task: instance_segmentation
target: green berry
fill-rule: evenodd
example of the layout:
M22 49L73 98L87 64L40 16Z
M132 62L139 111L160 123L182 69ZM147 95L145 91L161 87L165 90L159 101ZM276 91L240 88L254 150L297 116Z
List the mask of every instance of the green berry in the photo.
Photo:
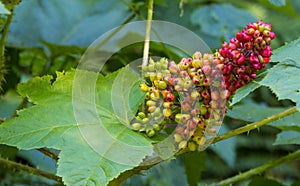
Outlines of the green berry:
M188 142L188 147L190 151L194 151L198 148L197 147L195 143L191 141L192 142Z
M154 129L149 129L151 130L147 130L146 133L148 137L152 137L156 134L155 133Z
M150 91L149 90L149 88L146 84L142 83L144 84L140 84L140 90L144 92Z
M147 124L145 123L149 123L150 119L149 121L149 118L143 118L142 121L142 123Z
M184 140L182 141L178 144L178 148L181 149L183 149L187 147L187 141Z
M159 131L163 128L158 124L154 124L153 127L153 128L155 131Z
M167 83L164 81L159 81L157 87L158 88L162 90L166 89L167 87Z
M166 109L163 109L163 115L166 117L170 117L172 114L172 110L168 108L164 108Z
M137 131L140 130L141 126L141 123L133 123L131 126L133 130Z
M139 111L138 116L142 119L146 118L146 114L144 112L140 112Z
M146 104L148 107L152 106L156 106L156 102L151 100L148 100L146 103Z
M174 141L178 143L182 141L182 136L181 135L176 133L175 135L174 133Z

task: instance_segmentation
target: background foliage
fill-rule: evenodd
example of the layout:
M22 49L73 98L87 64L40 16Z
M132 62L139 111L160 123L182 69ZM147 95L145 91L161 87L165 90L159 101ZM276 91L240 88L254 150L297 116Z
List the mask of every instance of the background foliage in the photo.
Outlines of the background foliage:
M147 2L135 0L110 1L100 0L72 0L23 0L14 10L14 14L7 40L5 65L8 71L0 100L0 118L5 120L17 115L15 110L27 107L31 109L19 111L20 117L27 112L48 112L49 108L55 115L60 113L55 108L66 108L71 105L64 104L68 96L69 92L59 99L51 100L47 91L47 96L43 97L42 88L58 91L62 91L59 84L59 78L68 79L68 74L56 73L56 71L67 71L76 67L81 56L90 43L102 34L119 25L130 21L145 20L147 9ZM271 45L275 49L289 42L289 44L275 51L266 76L262 75L263 80L239 90L237 95L232 102L232 108L228 113L220 134L280 112L300 101L299 89L300 59L299 53L300 45L299 35L300 25L300 2L289 0L257 0L253 1L189 0L176 1L170 0L156 0L154 7L154 19L173 22L186 27L196 33L211 47L212 51L221 46L222 41L227 40L249 22L261 19L272 24L277 37ZM174 160L157 165L140 175L136 175L125 181L122 185L201 185L226 178L255 167L299 149L300 140L299 113L296 113L254 131L231 138L212 145L204 152L183 155ZM261 175L240 183L238 185L298 185L300 177L300 161L294 161L269 170ZM55 174L58 170L59 175L67 175L66 170L57 169L57 163L52 159L44 156L39 150L18 150L14 147L1 145L0 150L1 156L17 162L21 162ZM0 165L0 185L34 184L57 185L58 183L43 178L12 170ZM143 46L141 42L121 50L112 57L103 70L102 74L108 74L124 66L131 61L142 56ZM70 169L77 169L87 162L86 166L93 167L97 160L89 159L77 163L77 157L72 156L75 149L68 149L59 155L65 162L58 162L68 164ZM182 57L178 52L170 47L166 50L161 45L152 43L150 51L151 55L165 56L174 59ZM20 85L18 92L22 95L30 95L33 103L40 103L47 102L48 105L39 105L33 106L24 99L20 97L16 91L18 83L28 81L35 76L50 75L43 78L31 80L32 84ZM19 140L19 149L23 144L25 149L42 148L43 144L31 144L26 146ZM56 154L61 148L58 136L51 136L57 144L53 143L51 147L56 149ZM72 131L64 137L71 143L77 132ZM56 84L50 87L51 75L56 79ZM39 121L39 118L24 119L24 123L29 120ZM125 170L126 167L118 166L114 170ZM24 132L25 128L19 128L14 132ZM5 8L0 6L1 13L7 13ZM34 92L36 87L41 87L40 91ZM81 144L75 144L79 147L88 148ZM93 152L87 149L86 156ZM114 177L116 173L112 171L110 177ZM72 179L66 181L73 185ZM95 173L94 177L102 176ZM1 133L0 138L6 134ZM108 77L113 78L113 74ZM65 107L57 106L61 104ZM79 175L84 177L88 175Z

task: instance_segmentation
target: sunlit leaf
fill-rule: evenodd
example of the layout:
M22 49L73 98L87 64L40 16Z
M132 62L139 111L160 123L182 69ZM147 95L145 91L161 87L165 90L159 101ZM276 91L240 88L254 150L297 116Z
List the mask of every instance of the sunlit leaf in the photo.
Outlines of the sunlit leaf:
M300 75L299 77L300 71L300 61L286 60L286 61L279 63L272 68L268 70L268 74L266 76L263 80L259 82L262 85L269 87L272 91L272 92L276 94L279 100L289 99L295 102L298 109L299 111L300 109Z
M136 83L139 79L127 67L105 77L99 76L97 82L97 98L94 103L86 102L85 95L76 98L79 102L72 102L72 95L74 76L75 71L63 73L57 73L57 77L54 81L52 76L37 77L26 83L19 84L18 90L21 95L26 97L36 105L18 112L18 117L8 120L0 126L0 143L15 146L21 149L31 149L45 147L53 148L61 150L58 170L58 175L62 176L66 185L104 185L124 171L130 169L139 164L146 155L151 155L153 151L150 140L128 128L128 115L117 115L112 106L112 95L122 97L127 100L129 93L135 97L128 106L123 106L124 102L115 103L122 108L124 113L129 113L135 111L144 96ZM99 119L94 122L80 123L75 119L74 103L82 103L85 107L82 108L83 112L93 117L98 114ZM124 87L117 92L111 94L113 83L119 75L126 79L123 81L118 81L118 85ZM105 144L104 148L105 152L99 151L94 143ZM89 74L98 75L91 72L86 72L84 81L91 77ZM113 139L109 139L104 135L103 131L108 132ZM82 128L90 131L89 136L83 133ZM91 106L96 108L97 112L93 113L89 109ZM125 163L118 162L111 156L115 156ZM122 85L125 83L133 86L127 87ZM124 77L127 74L129 78ZM100 128L104 130L96 130Z
M300 46L300 38L298 38L298 39L291 42L273 51L273 55L271 57L271 61L274 62L279 62L284 61L288 59L290 60L288 61L294 61L299 62L300 60L300 52L299 54Z

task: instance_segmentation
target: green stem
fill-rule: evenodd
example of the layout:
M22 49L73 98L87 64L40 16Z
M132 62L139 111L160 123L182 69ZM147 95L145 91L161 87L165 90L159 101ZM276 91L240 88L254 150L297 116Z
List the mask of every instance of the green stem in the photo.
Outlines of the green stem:
M282 112L269 117L260 121L255 122L239 128L219 136L215 138L213 142L211 143L216 143L231 137L236 136L242 133L247 132L251 130L256 129L271 122L287 116L297 112L297 111L296 107L292 107ZM109 185L117 185L121 183L127 179L135 174L139 173L140 171L149 169L155 165L158 164L163 161L159 156L155 156L157 157L152 157L145 160L141 165L130 170L128 170L122 173L116 178L109 183ZM183 150L178 152L175 156L178 156L184 153L188 152L188 150ZM151 162L156 162L152 165ZM147 165L148 166L143 166L143 165Z
M7 37L9 30L10 25L12 20L13 15L13 11L12 9L11 14L9 14L3 28L2 33L0 40L0 90L2 90L2 82L5 81L4 77L7 72L6 68L5 67L5 46Z
M298 150L294 152L275 160L273 160L263 165L250 170L232 177L224 180L217 183L214 183L209 186L213 186L230 185L232 184L246 179L250 177L261 173L269 169L277 166L283 163L289 162L289 161L298 159L299 157L300 159L300 150Z
M282 112L271 116L265 119L249 124L231 131L216 137L213 142L214 143L224 140L231 137L236 136L243 133L260 127L274 121L292 114L298 111L296 107L292 107Z
M45 155L49 157L57 162L58 160L59 159L57 154L53 152L46 148L39 148L41 149L36 149Z
M12 21L13 14L13 10L12 9L11 14L8 15L7 18L6 22L3 28L2 34L0 40L0 56L3 57L5 53L5 46L7 37L9 30L10 25Z
M24 171L35 175L40 176L56 181L60 183L63 183L61 177L55 175L38 169L31 167L12 161L6 159L0 158L0 165L2 165L12 169Z
M145 40L144 44L143 59L142 66L146 66L148 63L149 50L150 42L151 25L152 18L153 14L153 0L149 0L148 9L147 19L146 26Z

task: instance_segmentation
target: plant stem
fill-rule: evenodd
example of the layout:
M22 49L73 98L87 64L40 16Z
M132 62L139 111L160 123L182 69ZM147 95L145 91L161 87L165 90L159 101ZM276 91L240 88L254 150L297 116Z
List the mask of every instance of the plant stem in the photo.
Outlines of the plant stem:
M12 20L13 14L13 10L11 10L11 14L8 15L2 31L2 34L0 40L0 92L2 89L2 82L6 81L4 77L7 72L5 65L5 46L7 37L9 30L10 25Z
M149 51L150 41L151 25L152 18L153 12L153 1L155 0L149 0L148 9L147 19L146 26L145 40L144 44L143 59L142 66L146 66L148 62Z
M12 20L13 14L13 10L11 10L11 14L8 15L7 18L5 25L4 25L0 41L0 56L3 57L5 53L5 46L7 37L9 30L10 25Z
M287 116L297 112L297 111L296 107L292 107L282 112L269 117L260 121L255 122L239 128L216 137L212 143L216 143L218 142L240 134L260 127L267 124L271 122ZM156 157L152 157L144 160L144 161L141 165L130 170L128 170L122 173L116 178L109 183L109 185L116 185L120 184L128 178L140 172L140 171L149 169L155 165L158 164L164 160L157 156ZM188 152L188 150L182 150L175 154L174 156L178 156L184 153ZM152 165L151 162L156 162ZM147 165L148 166L143 166L143 165Z
M57 154L56 154L48 149L46 148L39 148L41 149L36 149L45 155L49 157L57 162L58 161L58 157Z
M231 137L236 136L245 132L258 128L271 122L287 116L297 112L297 108L296 107L292 107L282 112L271 116L265 119L249 124L231 131L216 137L214 139L213 143L220 142L218 141L224 140Z
M9 168L23 171L28 172L28 173L40 176L56 181L60 183L63 183L61 177L55 175L38 169L31 167L12 161L6 159L0 158L0 164L5 166Z
M298 159L299 157L300 159L300 150L298 150L294 152L275 160L273 160L263 165L250 170L232 177L216 183L211 184L210 186L229 185L246 179L250 177L261 173L267 170L268 169L275 167L283 163L289 162L289 161Z

